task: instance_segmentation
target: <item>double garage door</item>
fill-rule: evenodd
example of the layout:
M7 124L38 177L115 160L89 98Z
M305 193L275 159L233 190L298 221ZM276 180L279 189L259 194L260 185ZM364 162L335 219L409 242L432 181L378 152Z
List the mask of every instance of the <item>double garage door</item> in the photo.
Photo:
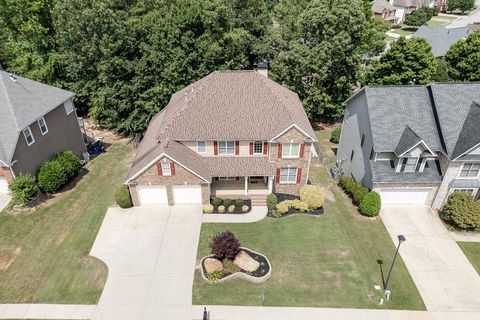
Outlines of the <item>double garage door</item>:
M168 204L167 187L165 186L139 186L137 187L140 205L164 204ZM172 186L172 193L174 204L202 204L202 199L201 186Z
M401 205L431 205L427 201L432 190L431 188L423 188L419 189L380 189L379 192L381 198L382 204Z

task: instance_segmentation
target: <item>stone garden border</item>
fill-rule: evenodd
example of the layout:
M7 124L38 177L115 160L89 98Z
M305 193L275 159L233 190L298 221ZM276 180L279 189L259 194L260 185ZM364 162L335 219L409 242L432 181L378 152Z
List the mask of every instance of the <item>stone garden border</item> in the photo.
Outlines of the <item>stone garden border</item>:
M262 283L268 280L272 273L272 267L270 261L267 256L255 251L250 249L246 247L240 247L241 250L247 250L252 253L260 255L265 258L267 262L269 267L269 271L264 276L260 277L256 277L249 275L242 271L231 274L218 280L211 281L206 278L204 270L203 263L205 259L214 257L214 255L205 256L201 259L199 267L203 279L207 282L212 284L217 283L222 283L228 280L233 279L243 279L255 283Z

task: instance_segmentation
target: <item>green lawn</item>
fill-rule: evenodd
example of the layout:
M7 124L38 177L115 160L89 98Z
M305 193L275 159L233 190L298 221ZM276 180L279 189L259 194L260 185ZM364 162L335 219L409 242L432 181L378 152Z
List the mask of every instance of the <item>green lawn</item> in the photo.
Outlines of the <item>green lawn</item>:
M476 242L457 242L460 247L480 276L480 243Z
M436 20L432 18L431 20L427 21L427 25L431 27L434 27L446 25L448 22L446 21L442 21Z
M107 152L88 164L85 168L88 172L81 178L73 189L58 195L48 206L33 213L15 216L3 214L0 218L0 258L7 259L14 251L18 254L6 271L0 271L0 303L51 303L96 304L100 296L108 273L106 264L88 255L105 214L108 206L112 204L114 191L121 181L130 163L132 153L129 147L120 145L112 145Z
M391 32L394 33L404 36L412 35L414 32L408 30L400 29L392 29Z
M220 284L208 284L201 278L200 271L196 272L193 290L193 303L200 305L216 304L229 305L262 305L262 291L267 306L338 307L365 308L425 309L421 298L401 259L397 260L389 286L392 291L391 300L383 307L377 304L382 292L374 289L374 285L382 285L382 279L378 259L383 261L385 274L395 251L395 247L380 219L372 220L360 216L349 200L327 175L326 169L322 166L312 166L310 176L311 182L330 189L332 194L327 194L326 213L320 217L296 216L279 219L266 218L260 222L248 224L203 224L199 243L198 260L209 253L208 240L212 234L225 230L234 232L243 245L267 255L272 264L272 277L263 284L255 284L242 280L233 280ZM328 131L317 134L322 148L328 149L325 140L329 135Z

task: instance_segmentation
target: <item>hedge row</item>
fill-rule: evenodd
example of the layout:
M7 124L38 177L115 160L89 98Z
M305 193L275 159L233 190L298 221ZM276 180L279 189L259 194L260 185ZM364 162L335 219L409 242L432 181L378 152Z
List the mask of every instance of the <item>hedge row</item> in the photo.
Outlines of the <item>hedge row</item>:
M58 154L50 160L46 162L41 166L37 177L39 187L44 191L48 193L54 193L57 191L72 179L78 172L81 166L80 159L70 151L66 151Z
M342 176L339 181L339 184L342 188L352 199L354 204L358 206L360 212L364 215L372 217L378 215L380 211L381 205L381 201L380 196L377 192L373 191L369 191L369 189L363 186L352 178L344 176Z
M454 192L449 198L443 208L442 213L442 217L443 219L452 221L458 228L468 230L480 230L480 202L474 200L471 194L467 192Z

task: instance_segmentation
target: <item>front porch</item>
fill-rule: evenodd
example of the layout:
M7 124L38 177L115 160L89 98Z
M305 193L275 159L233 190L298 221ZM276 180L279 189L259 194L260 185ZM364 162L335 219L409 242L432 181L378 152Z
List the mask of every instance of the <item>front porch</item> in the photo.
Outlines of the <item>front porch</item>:
M259 195L267 195L272 192L273 184L273 176L253 176L251 177L217 177L212 181L210 193L212 197L240 196Z

